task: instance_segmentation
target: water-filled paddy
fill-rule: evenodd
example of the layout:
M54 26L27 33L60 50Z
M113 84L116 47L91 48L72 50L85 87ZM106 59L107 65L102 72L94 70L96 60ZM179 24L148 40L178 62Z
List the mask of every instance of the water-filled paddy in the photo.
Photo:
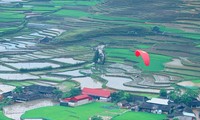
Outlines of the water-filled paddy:
M57 73L55 74L60 75L64 75L77 77L81 76L85 76L78 71L80 70L72 70L74 71L69 71Z
M102 87L102 83L100 83L100 82L89 77L83 77L79 78L73 78L72 80L79 82L81 87L82 88L86 87L91 88L101 88Z
M32 69L39 68L52 67L52 68L61 67L59 65L51 63L45 62L43 63L7 63L7 65L9 65L18 69L22 69L20 68L27 69Z
M18 103L11 105L7 106L3 108L5 116L6 116L10 118L17 120L20 120L20 116L25 113L25 112L29 110L38 108L42 107L49 106L57 105L58 103L53 101L49 99L38 99L40 100L36 100L22 103Z
M21 80L34 79L39 79L39 77L33 75L27 74L13 73L1 73L0 75L0 79L11 80Z
M143 92L158 93L159 93L159 90L151 89L137 88L125 86L122 84L129 82L133 80L129 78L118 77L104 76L102 75L101 77L109 82L106 84L107 87L120 90L132 91Z
M53 60L59 62L67 63L70 64L74 64L83 63L85 61L76 60L72 58L55 58L51 60Z
M5 66L0 65L0 71L16 71L13 69L9 68Z
M13 86L8 85L0 84L0 94L5 93L11 91L15 89L15 87Z

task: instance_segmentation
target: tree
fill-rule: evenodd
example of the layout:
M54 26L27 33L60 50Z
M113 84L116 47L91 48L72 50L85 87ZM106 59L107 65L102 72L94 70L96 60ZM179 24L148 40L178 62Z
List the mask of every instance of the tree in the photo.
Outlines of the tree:
M180 99L181 102L186 104L190 103L193 99L197 98L199 94L199 91L197 90L187 89L183 95L181 97L181 101Z
M94 116L90 119L93 120L103 120L103 118L99 116Z
M165 89L160 89L160 97L167 97L167 90Z
M72 96L70 92L66 92L62 94L62 98L68 98Z
M62 97L63 93L61 90L56 89L56 90L53 91L53 92L56 97L56 99L58 99Z
M17 86L14 90L13 92L17 93L19 93L17 94L22 93L23 89L22 87Z
M133 97L134 96L129 93L122 91L118 91L120 92L115 92L111 94L111 101L114 102L118 102L124 100L129 101L127 102L132 102L133 98Z
M174 89L176 90L171 91L169 95L170 99L174 101L176 103L182 103L186 104L190 103L193 99L197 98L199 94L199 90L186 89L184 93L183 92L182 93L180 89L176 88Z
M72 88L70 91L71 96L70 97L76 96L81 94L81 89L79 88Z
M176 87L173 91L170 91L169 96L169 98L175 102L175 103L180 102L181 96L181 90L180 89Z

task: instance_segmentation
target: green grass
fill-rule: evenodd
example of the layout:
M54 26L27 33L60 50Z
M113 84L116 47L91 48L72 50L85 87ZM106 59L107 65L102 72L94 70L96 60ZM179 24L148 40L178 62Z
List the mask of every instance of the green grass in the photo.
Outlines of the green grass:
M76 86L76 83L71 81L66 81L61 83L57 86L64 86L63 90L65 91L69 91L70 90Z
M15 86L28 86L33 84L27 81L10 81L12 82L7 82L4 84Z
M200 34L194 33L184 33L180 35L182 36L189 39L200 40Z
M96 1L73 1L69 0L63 1L64 0L59 1L57 0L53 0L52 3L54 5L58 5L62 6L66 5L71 6L83 6L81 5L86 6L94 6L100 2Z
M10 120L12 119L8 118L5 116L4 115L2 111L0 111L0 120Z
M166 118L166 115L163 114L161 115L151 113L137 112L126 112L126 113L112 119L113 120L162 120Z
M25 17L25 15L23 14L18 13L14 12L1 12L0 15L1 20L2 18L11 19L20 19Z
M193 83L200 83L200 79L196 80L192 80Z
M158 98L160 96L158 94L154 94L142 93L134 93L134 95L144 96L150 98Z
M90 15L89 13L77 10L61 10L52 14L55 15L65 17L65 16L78 18L82 17L86 17Z
M60 79L48 78L42 78L40 80L44 81L55 82L59 82L57 83L64 81Z
M140 44L142 45L137 45L136 48L141 49L146 49L152 47L148 45L144 45Z
M143 23L147 21L143 20L137 19L136 18L122 17L113 16L99 15L93 15L89 17L92 17L90 18L96 19L110 21L120 21L133 22Z
M115 59L115 57L118 62L123 62L125 60L129 60L134 62L138 62L137 63L136 65L143 70L152 71L157 71L164 70L164 66L163 64L170 61L171 59L171 57L167 56L160 55L154 54L149 53L151 54L149 54L150 58L150 64L149 66L145 66L145 64L143 62L142 57L137 57L135 56L133 51L129 49L110 48L106 48L106 50L105 48L106 54L109 60L110 58Z
M125 110L116 108L114 109L109 109L109 106L113 106L117 107L113 104L111 103L107 103L95 102L93 103L92 103L76 107L73 108L71 107L56 106L46 107L36 109L25 112L26 113L21 116L23 118L45 118L51 120L84 120L88 120L89 117L100 114L104 114L109 112L119 114L123 112ZM106 114L109 116L113 116L115 114Z

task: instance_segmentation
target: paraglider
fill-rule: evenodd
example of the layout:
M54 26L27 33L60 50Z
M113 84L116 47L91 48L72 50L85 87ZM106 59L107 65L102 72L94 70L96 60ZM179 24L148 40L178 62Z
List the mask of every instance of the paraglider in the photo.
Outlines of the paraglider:
M140 56L141 56L143 60L145 65L148 66L149 66L150 62L149 54L146 52L142 50L136 50L135 52L135 56L139 57Z

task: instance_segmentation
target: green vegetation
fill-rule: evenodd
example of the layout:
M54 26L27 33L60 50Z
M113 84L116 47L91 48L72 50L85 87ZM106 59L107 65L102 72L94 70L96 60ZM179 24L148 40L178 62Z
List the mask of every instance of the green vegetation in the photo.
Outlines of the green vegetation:
M99 116L95 116L91 117L91 120L103 120L103 118Z
M15 86L28 86L34 84L29 81L9 81L8 83L8 81L4 84Z
M62 96L62 98L67 98L76 96L81 94L81 89L79 88L72 88L68 93L68 91L63 93Z
M108 116L112 116L111 117L121 113L126 110L120 109L118 107L111 103L106 103L94 102L92 103L91 103L73 108L71 107L65 107L59 106L45 107L32 110L28 111L24 114L22 116L23 120L25 118L45 118L51 120L77 120L79 119L84 120L88 120L88 118L94 116L94 115L98 115L103 113L107 113ZM111 114L114 113L116 114Z
M200 40L200 34L196 33L184 33L180 35L184 36L183 37L196 40Z
M114 59L117 58L118 61L123 62L125 61L123 60L127 60L131 61L136 62L138 63L136 65L143 70L152 71L157 71L164 70L164 66L163 64L170 61L171 59L171 57L167 56L159 55L155 54L151 54L150 52L151 63L150 61L150 66L145 66L141 57L137 57L135 56L133 51L129 49L121 48L106 48L106 54L109 60L110 58ZM110 60L109 62L111 62Z
M89 13L77 10L61 10L59 11L54 13L54 15L61 16L66 16L79 18L82 17L86 17L90 15Z
M200 79L196 80L192 80L193 83L200 83Z
M19 72L20 71L21 72L25 72L23 73L27 72L40 71L46 70L50 70L54 69L50 66L42 68L31 68L33 69L20 68Z
M166 115L162 114L162 115L155 114L142 112L127 112L114 118L111 120L162 120L166 118Z
M136 48L141 49L147 49L151 47L152 46L141 44L139 45L137 45Z
M99 3L99 1L84 1L78 0L80 1L70 0L65 0L67 1L61 0L53 0L52 3L54 5L59 5L64 6L62 5L75 6L82 6L80 5L87 6L93 6Z
M14 12L1 12L0 15L0 22L6 22L15 21L19 21L25 17L25 15L23 14L18 13Z
M185 92L183 94L179 94L181 93L181 89L177 87L174 87L176 88L172 91L170 91L169 95L170 99L174 101L176 103L183 103L187 105L189 104L187 103L190 103L195 97L196 99L199 94L199 90L197 89L185 88Z
M158 98L160 96L158 94L154 94L142 93L133 93L136 95L145 96L149 98Z
M165 89L161 89L160 92L160 96L163 97L167 97L167 90Z
M0 111L0 120L10 120L12 119L8 118L5 116L4 115L2 111Z

